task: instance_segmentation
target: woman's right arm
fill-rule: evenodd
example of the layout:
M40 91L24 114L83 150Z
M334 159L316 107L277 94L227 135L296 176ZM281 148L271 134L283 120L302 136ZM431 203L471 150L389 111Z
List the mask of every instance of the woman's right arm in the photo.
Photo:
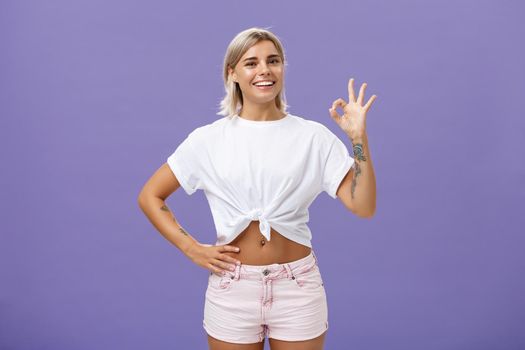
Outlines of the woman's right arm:
M227 269L232 266L223 262L226 261L235 264L237 260L225 254L221 254L219 250L237 252L233 246L218 246L202 245L183 229L164 201L180 187L180 183L166 162L150 177L142 189L138 197L138 202L139 206L152 224L163 236L194 262L203 267L218 273L223 272L214 265Z

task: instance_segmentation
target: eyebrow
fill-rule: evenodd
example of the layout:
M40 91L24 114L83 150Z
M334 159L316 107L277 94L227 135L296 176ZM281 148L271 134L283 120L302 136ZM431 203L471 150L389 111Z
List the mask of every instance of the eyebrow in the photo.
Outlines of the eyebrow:
M280 55L276 54L271 54L273 55L270 55L266 58L272 58L276 57L280 58ZM250 60L257 59L257 57L250 57L245 59L244 58L243 62L246 61Z

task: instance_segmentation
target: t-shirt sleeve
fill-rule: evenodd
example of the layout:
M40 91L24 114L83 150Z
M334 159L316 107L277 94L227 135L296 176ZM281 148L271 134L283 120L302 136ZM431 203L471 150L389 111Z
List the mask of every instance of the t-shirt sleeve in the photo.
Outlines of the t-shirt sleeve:
M181 186L188 195L192 195L197 189L203 189L202 172L202 168L199 159L199 155L195 150L199 149L195 142L194 132L191 132L167 159L167 163L179 182Z
M349 155L348 149L344 143L334 134L330 132L330 137L327 143L328 148L325 152L326 156L325 163L322 175L322 189L330 196L335 199L337 198L336 192L343 179L350 169L354 162L354 158Z

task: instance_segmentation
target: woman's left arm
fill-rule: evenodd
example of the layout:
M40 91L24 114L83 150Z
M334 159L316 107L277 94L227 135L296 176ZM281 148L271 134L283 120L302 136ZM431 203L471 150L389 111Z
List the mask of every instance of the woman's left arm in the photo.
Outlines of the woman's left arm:
M343 130L351 140L354 157L354 164L342 181L337 191L337 196L347 208L360 217L371 217L375 214L376 206L376 184L374 170L372 164L366 130L366 114L377 96L373 95L363 107L364 94L367 84L362 84L357 101L355 97L353 86L354 79L351 78L348 85L349 97L349 103L340 98L335 101L329 111L332 118ZM344 115L340 116L336 111L337 105L344 109Z
M367 135L365 133L361 138L352 140L353 142L354 161L353 165L341 183L337 193L338 197L347 208L360 217L371 217L375 214L376 204L376 184L374 171L369 151Z

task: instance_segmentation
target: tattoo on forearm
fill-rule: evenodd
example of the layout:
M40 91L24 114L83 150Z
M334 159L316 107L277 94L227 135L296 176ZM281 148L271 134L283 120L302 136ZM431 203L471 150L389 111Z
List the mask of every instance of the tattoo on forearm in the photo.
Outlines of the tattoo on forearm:
M171 213L169 209L166 205L162 205L162 207L160 209L164 211L169 212ZM179 229L181 233L182 233L187 236L188 236L188 234L181 226ZM172 220L175 222L177 222L175 218L175 217L172 216Z
M354 169L354 176L352 180L352 186L351 190L352 198L354 198L355 188L357 185L357 178L361 173L361 167L358 163L362 161L366 162L366 158L363 151L363 144L361 143L356 143L356 144L352 146L354 153L355 160L353 165Z
M357 178L361 173L361 169L359 163L361 161L366 161L366 158L364 154L363 147L362 143L357 143L353 145L353 151L355 159L353 166L354 170L354 171L351 188L351 197L354 198L355 189L357 184Z
M353 152L355 156L358 160L361 160L366 161L363 150L363 147L361 143L358 143L353 145Z
M354 195L357 182L357 178L361 173L361 171L359 163L356 160L353 164L354 172L351 187L351 196L353 200L354 196Z

